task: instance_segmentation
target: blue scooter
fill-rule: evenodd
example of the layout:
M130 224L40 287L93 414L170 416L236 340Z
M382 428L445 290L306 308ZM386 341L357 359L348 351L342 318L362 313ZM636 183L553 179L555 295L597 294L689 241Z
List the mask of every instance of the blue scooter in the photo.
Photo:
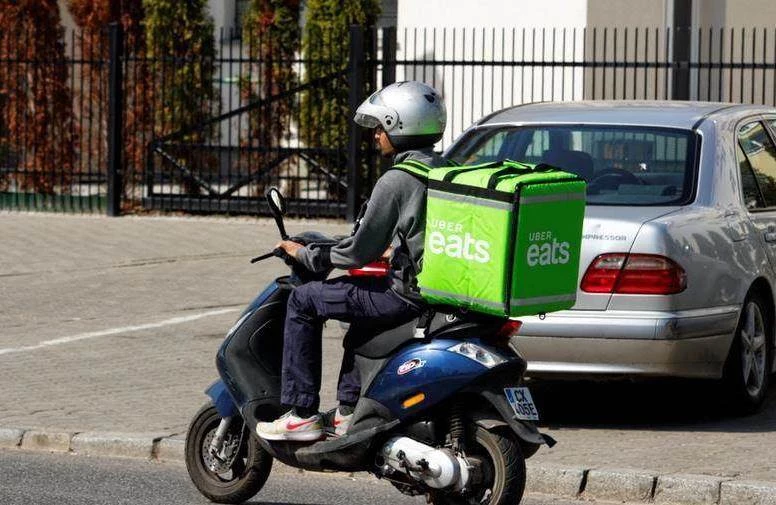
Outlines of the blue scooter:
M277 249L251 261L255 262L275 256L282 257L291 268L291 275L277 278L252 301L228 333L217 354L216 363L221 380L206 390L210 400L196 414L189 427L185 447L186 466L193 483L204 496L217 503L242 503L258 493L270 474L273 458L297 468L315 471L365 471L391 482L401 493L426 496L429 503L515 505L521 501L525 484L525 459L535 453L542 444L554 445L554 439L537 431L538 413L527 387L521 385L526 363L509 340L520 327L519 321L470 313L456 308L434 306L409 323L392 328L382 328L354 350L362 384L361 396L346 435L307 443L263 440L256 435L256 423L277 418L282 412L280 401L283 331L288 297L295 287L306 282L325 279L329 273L312 273ZM279 191L271 187L266 196L283 239L288 239L283 222L285 203ZM308 231L290 239L303 244L332 240ZM350 271L354 275L383 274L378 267ZM374 331L351 324L349 332Z

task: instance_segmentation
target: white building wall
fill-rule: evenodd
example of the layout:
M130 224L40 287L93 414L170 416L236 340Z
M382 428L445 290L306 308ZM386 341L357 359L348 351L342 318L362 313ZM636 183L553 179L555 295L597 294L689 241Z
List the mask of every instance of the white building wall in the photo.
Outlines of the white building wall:
M522 0L447 1L443 0L398 0L397 61L414 61L414 64L397 65L396 80L414 79L426 82L442 92L448 109L448 127L440 147L445 147L474 122L491 112L520 103L582 99L583 68L541 66L544 61L583 61L582 29L587 23L587 0L545 0L541 2ZM467 65L465 61L495 61L493 65ZM446 61L445 65L425 65L424 60ZM516 67L512 62L528 62Z
M584 26L586 22L588 0L469 0L465 1L455 0L398 0L398 27L424 26L429 27L494 27L498 28L529 27L565 27Z

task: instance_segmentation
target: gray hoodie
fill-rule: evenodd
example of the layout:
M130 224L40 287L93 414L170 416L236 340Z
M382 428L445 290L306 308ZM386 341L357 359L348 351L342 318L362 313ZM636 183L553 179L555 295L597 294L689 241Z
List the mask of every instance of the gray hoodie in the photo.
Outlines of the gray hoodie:
M391 272L392 288L399 294L411 299L417 299L416 281L417 269L421 265L424 243L426 195L426 182L401 170L391 169L379 178L366 205L366 210L352 235L341 240L334 246L311 244L299 250L297 258L307 268L314 271L322 271L332 267L343 269L360 267L378 259L389 246L395 248L391 258ZM446 166L449 162L429 148L407 151L397 154L393 160L394 164L410 159L421 162L432 167ZM404 236L404 246L400 237Z

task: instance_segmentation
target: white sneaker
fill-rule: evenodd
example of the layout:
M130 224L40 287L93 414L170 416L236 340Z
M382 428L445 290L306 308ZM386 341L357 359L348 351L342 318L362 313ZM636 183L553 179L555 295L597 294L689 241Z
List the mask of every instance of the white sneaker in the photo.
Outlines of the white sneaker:
M351 423L353 417L352 413L348 415L341 415L339 408L337 408L332 422L334 430L334 436L341 437L345 435Z
M317 414L307 418L302 418L295 415L292 409L279 418L271 422L260 422L257 426L257 432L258 436L267 440L308 441L314 441L322 438L324 432L322 427L321 416Z

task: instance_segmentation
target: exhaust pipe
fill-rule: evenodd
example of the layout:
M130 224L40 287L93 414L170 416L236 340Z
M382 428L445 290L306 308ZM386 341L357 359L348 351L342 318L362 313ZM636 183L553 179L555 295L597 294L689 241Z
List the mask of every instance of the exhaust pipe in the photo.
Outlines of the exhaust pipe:
M469 468L465 460L456 456L448 449L438 449L421 443L408 437L396 436L387 441L382 449L381 454L384 463L379 464L380 467L386 465L396 471L406 474L415 479L423 482L430 487L438 489L449 488L459 491L465 487L469 480Z

